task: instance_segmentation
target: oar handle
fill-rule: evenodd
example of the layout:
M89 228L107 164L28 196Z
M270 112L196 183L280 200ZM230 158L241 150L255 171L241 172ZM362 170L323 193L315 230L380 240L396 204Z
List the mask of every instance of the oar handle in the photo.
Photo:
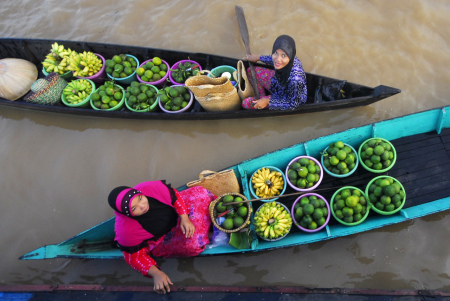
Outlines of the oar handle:
M247 26L245 18L244 11L242 7L236 5L235 8L236 13L241 36L242 39L248 55L250 55L251 54L250 47L249 35ZM253 89L255 93L256 99L260 99L259 91L258 91L257 87L257 83L256 76L253 64L252 62L249 62L249 67L250 65L252 80L253 78L252 85Z

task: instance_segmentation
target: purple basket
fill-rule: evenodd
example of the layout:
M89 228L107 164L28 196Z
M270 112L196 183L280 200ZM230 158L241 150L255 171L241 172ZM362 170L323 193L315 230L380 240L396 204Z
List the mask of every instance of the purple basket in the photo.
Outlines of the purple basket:
M165 109L163 104L161 103L160 98L159 96L158 98L158 102L159 106L163 112L168 113L179 113L184 112L189 109L189 108L192 104L194 99L193 94L188 88L188 90L189 92L191 97L189 102L186 106L186 107L177 111L170 111ZM178 85L171 85L174 86L185 86L181 84L176 84Z
M105 59L102 55L95 53L93 53L97 56L102 60L102 67L100 71L93 75L89 77L81 77L77 76L76 78L81 79L88 79L96 83L101 83L107 78L106 75L105 66Z
M291 216L294 223L300 230L311 233L320 231L321 230L328 224L330 219L331 213L330 206L327 200L322 196L318 194L314 193L308 193L298 197L293 204L291 210ZM300 199L304 197L308 197L311 196L316 196L316 197L321 199L325 202L328 212L327 217L325 223L321 226L313 230L308 229L301 227L295 219L295 209L294 211L295 206Z
M164 63L167 67L167 71L166 75L159 80L154 82L146 82L141 79L139 75L137 75L137 78L139 82L156 86L162 86L165 82L169 75L169 70L170 66L169 65L166 61L161 59L162 63ZM152 62L153 58L142 63L139 67L143 67L147 62Z
M200 71L202 70L202 69L199 63L195 61L191 60L182 60L178 62L174 63L170 69L177 69L178 65L181 63L183 63L188 62L197 64ZM171 77L172 71L169 70L168 75L169 73L169 78L172 84L176 85L180 85L181 83L176 82L172 77L172 75Z
M309 191L313 190L318 187L321 182L323 178L323 168L319 161L312 157L308 156L298 156L290 161L286 168L285 173L286 180L290 186L292 188L297 191L306 192L304 191ZM293 184L289 179L288 175L289 167L292 163L302 158L306 158L312 160L319 166L320 166L320 175L319 179L317 183L311 187L304 189L302 189Z

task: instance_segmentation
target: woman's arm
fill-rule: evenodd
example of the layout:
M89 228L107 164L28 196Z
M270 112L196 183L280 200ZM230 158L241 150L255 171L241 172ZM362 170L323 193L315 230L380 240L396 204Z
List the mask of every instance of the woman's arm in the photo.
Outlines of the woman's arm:
M255 63L259 61L260 60L260 56L258 55L251 54L247 54L244 58L245 60L250 61Z
M151 266L149 270L148 271L148 276L152 277L154 280L154 291L159 294L165 294L170 292L170 285L174 285L173 284L167 274L166 274L155 266Z

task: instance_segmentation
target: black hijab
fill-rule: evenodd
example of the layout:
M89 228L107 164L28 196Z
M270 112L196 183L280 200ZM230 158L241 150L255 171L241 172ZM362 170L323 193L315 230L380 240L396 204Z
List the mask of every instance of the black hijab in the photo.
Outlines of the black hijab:
M288 79L294 63L294 59L296 55L296 47L295 42L293 38L287 35L281 35L275 40L272 51L272 55L277 49L282 49L286 53L289 58L289 63L284 67L280 69L275 69L275 76L279 82L282 87L287 87Z

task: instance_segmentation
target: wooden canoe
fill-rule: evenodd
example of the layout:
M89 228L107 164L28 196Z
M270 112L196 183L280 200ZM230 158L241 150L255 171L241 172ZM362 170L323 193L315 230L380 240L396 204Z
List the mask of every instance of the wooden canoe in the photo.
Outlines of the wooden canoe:
M441 107L342 131L281 149L231 166L240 182L242 192L246 198L251 199L248 185L250 177L254 171L264 166L274 166L284 171L290 160L298 156L305 155L320 159L320 153L331 143L340 140L352 146L357 150L364 141L372 137L380 137L388 140L396 147L397 159L393 168L384 173L401 181L406 193L406 201L404 207L394 215L379 215L372 210L365 221L355 226L346 226L339 223L331 217L330 221L323 230L313 233L306 233L293 226L289 234L281 240L270 242L259 240L254 241L250 249L237 249L229 245L208 248L200 255L214 255L251 252L287 247L318 242L363 232L406 221L450 209L450 124L449 107ZM113 245L114 231L114 217L59 244L43 246L20 257L22 259L41 259L62 257L104 259L121 258L123 254ZM364 191L369 181L380 174L372 173L363 168L360 163L355 173L345 178L336 178L324 173L323 182L317 187L317 193L323 196L330 202L333 193L341 186L354 186ZM290 209L296 196L277 199ZM254 210L261 205L261 201L251 202ZM285 194L296 192L288 187ZM182 190L188 188L184 186L177 189Z
M319 97L317 92L320 86L335 83L341 80L314 74L307 73L308 97L307 103L294 110L285 111L263 110L243 110L220 112L207 112L203 110L199 103L195 101L193 106L185 112L171 114L161 111L140 113L131 111L125 108L119 111L107 111L95 110L91 108L75 108L66 106L61 103L54 105L42 105L24 102L23 97L15 101L11 101L0 98L0 106L14 107L49 112L70 114L86 116L137 119L204 120L248 118L281 116L348 108L368 105L401 92L399 89L382 85L375 87L370 87L349 82L344 86L347 98L331 101L326 101ZM236 68L238 59L209 54L177 51L131 46L100 43L56 40L3 38L0 41L0 59L7 58L20 58L30 61L36 65L39 72L39 78L43 77L42 68L42 62L50 50L52 43L56 42L79 52L86 51L92 51L108 58L121 53L130 54L136 57L140 63L157 56L168 62L170 66L179 61L189 59L198 62L203 69L210 70L219 66L231 66Z

